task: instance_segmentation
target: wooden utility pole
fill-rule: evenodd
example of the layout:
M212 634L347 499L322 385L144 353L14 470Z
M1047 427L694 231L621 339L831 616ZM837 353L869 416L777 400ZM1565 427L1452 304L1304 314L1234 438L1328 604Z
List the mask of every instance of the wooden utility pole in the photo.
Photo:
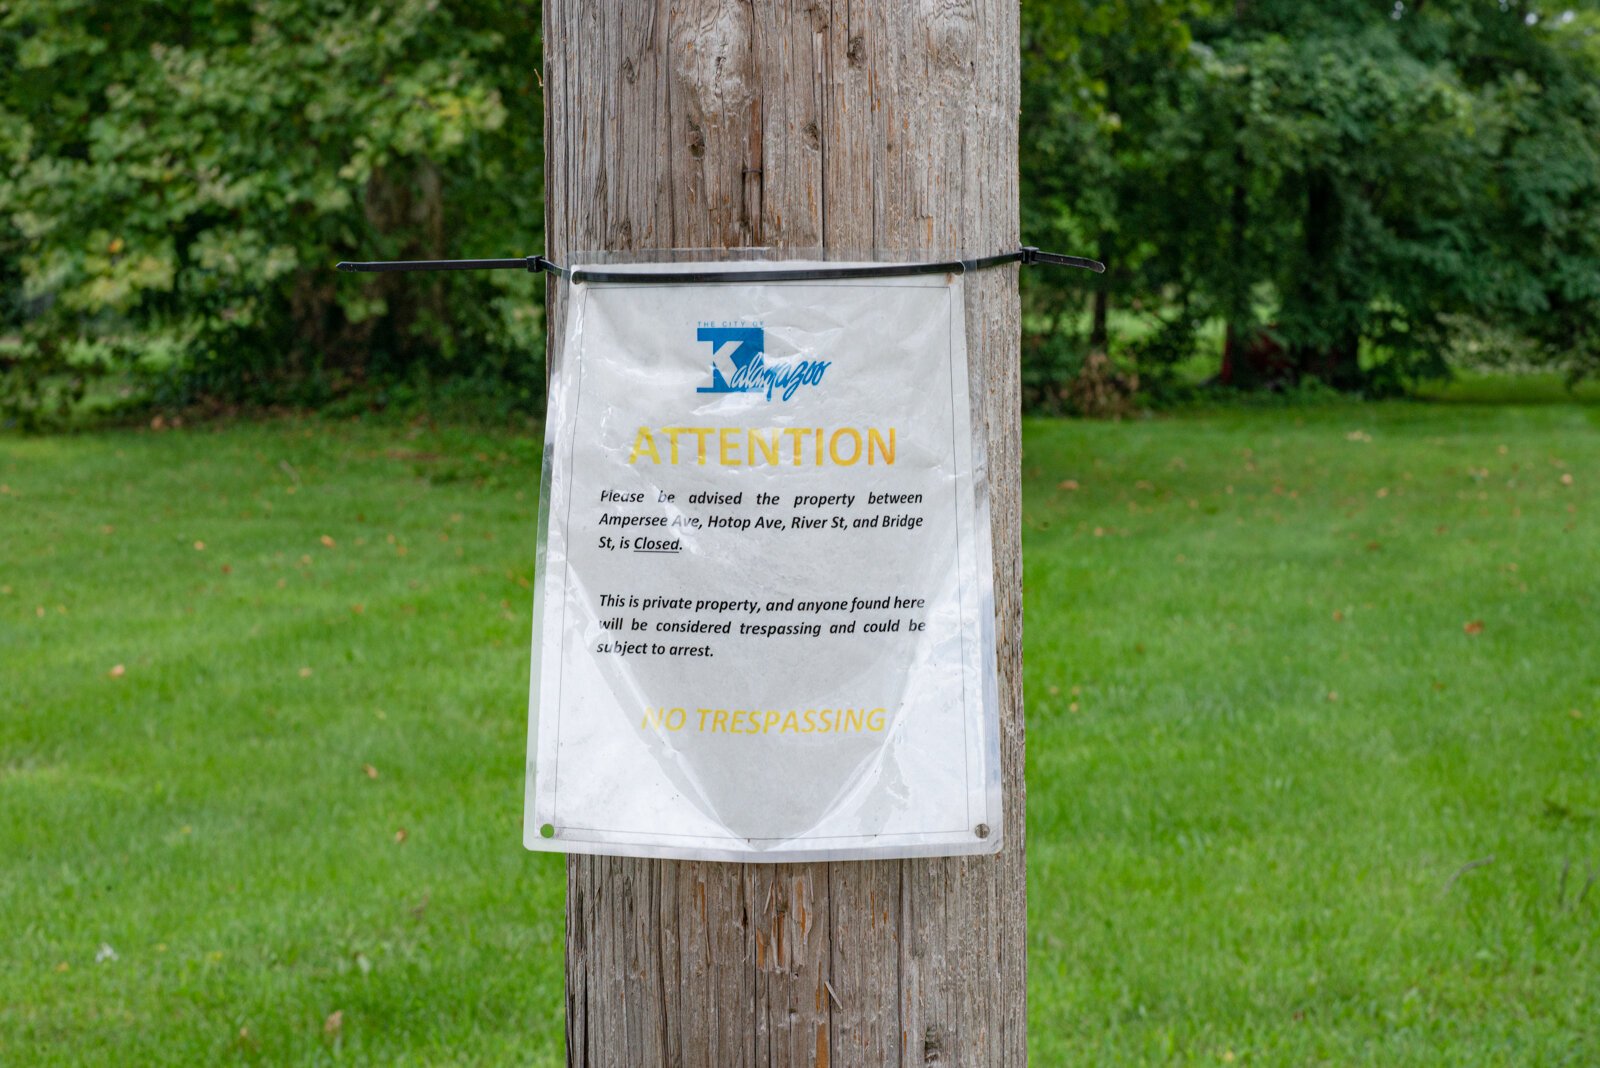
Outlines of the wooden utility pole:
M1018 0L545 0L547 248L558 263L581 251L758 246L864 252L988 254L1017 247ZM1026 1062L1026 977L1019 463L1019 309L1014 266L972 274L966 281L968 341L978 420L986 427L992 502L1006 844L998 857L792 865L742 865L575 856L567 862L567 1034L569 1062L584 1065L1008 1065ZM551 347L559 346L564 308L552 301Z

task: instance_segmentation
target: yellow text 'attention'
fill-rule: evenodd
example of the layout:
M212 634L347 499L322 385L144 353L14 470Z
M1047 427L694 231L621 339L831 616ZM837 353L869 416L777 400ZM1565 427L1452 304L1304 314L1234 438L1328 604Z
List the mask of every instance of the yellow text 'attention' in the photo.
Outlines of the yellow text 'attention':
M793 427L765 429L728 427L679 427L639 428L630 453L629 463L717 465L727 467L750 466L851 466L861 462L891 466L896 462L896 428L850 428Z

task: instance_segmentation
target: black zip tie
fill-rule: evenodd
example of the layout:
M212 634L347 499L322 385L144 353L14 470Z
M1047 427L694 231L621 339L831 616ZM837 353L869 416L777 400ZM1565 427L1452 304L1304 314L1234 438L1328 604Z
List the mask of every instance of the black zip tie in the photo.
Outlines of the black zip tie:
M564 277L570 272L539 255L520 258L488 259L342 262L336 265L338 270L346 272L385 273L427 271L454 271L471 270L524 269L532 273L547 272Z
M524 269L532 273L547 272L576 282L653 284L753 283L787 281L898 277L983 270L1015 262L1021 265L1044 264L1079 268L1104 274L1104 263L1090 259L1045 252L1029 245L1017 250L984 257L935 262L796 269L644 272L563 268L540 255L503 259L340 262L336 268L346 272L389 272Z

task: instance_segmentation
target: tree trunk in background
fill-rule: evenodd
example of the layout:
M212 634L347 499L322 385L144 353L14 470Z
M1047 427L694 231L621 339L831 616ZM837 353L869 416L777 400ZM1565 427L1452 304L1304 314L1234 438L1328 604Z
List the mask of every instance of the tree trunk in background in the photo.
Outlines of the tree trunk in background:
M1108 275L1097 279L1097 285L1093 293L1091 311L1091 327L1089 339L1089 351L1107 353L1109 337L1108 323L1110 279ZM1113 262L1110 258L1110 239L1102 237L1097 255L1101 262L1109 264Z
M1249 223L1249 162L1244 149L1243 139L1246 124L1244 106L1242 102L1235 119L1234 177L1230 195L1229 226L1230 254L1229 269L1236 273L1230 281L1224 346L1218 381L1228 385L1249 385L1245 354L1256 344L1256 333L1250 301L1250 280L1253 276L1247 266L1247 235ZM1249 0L1234 0L1233 21L1241 24L1249 12Z
M1012 0L545 0L547 249L561 263L577 251L766 245L789 249L997 252L1017 246L1018 7ZM967 278L967 335L976 398L974 423L987 429L994 541L1007 845L999 857L796 865L739 865L576 856L568 860L567 1027L569 1061L584 1065L1005 1065L1025 1062L1025 906L1019 470L1019 311L1014 268L1003 268ZM551 351L558 349L566 309L551 301Z
M1364 384L1359 361L1359 332L1348 325L1351 316L1341 307L1344 297L1340 273L1344 232L1344 207L1341 193L1330 174L1319 169L1307 176L1306 207L1303 224L1306 262L1300 294L1303 314L1316 317L1331 333L1318 344L1296 344L1293 359L1299 373L1320 379L1338 390L1357 390Z
M1218 380L1227 385L1250 385L1247 353L1255 345L1256 333L1250 308L1250 269L1247 265L1247 236L1249 221L1248 183L1249 166L1243 147L1240 143L1234 153L1235 175L1230 197L1230 256L1229 269L1235 272L1229 284L1230 294L1223 354ZM1242 138L1244 123L1242 113L1236 124L1236 137Z

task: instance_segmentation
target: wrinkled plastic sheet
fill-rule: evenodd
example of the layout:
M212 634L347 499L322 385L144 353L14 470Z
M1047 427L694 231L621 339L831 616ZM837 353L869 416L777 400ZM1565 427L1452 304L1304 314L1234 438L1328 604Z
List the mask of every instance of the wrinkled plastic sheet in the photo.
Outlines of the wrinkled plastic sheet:
M991 543L983 442L972 421L961 276L817 281L659 284L567 282L564 340L552 369L539 520L525 828L528 849L758 862L970 854L998 851L1002 841ZM606 270L706 270L706 264L653 264Z

